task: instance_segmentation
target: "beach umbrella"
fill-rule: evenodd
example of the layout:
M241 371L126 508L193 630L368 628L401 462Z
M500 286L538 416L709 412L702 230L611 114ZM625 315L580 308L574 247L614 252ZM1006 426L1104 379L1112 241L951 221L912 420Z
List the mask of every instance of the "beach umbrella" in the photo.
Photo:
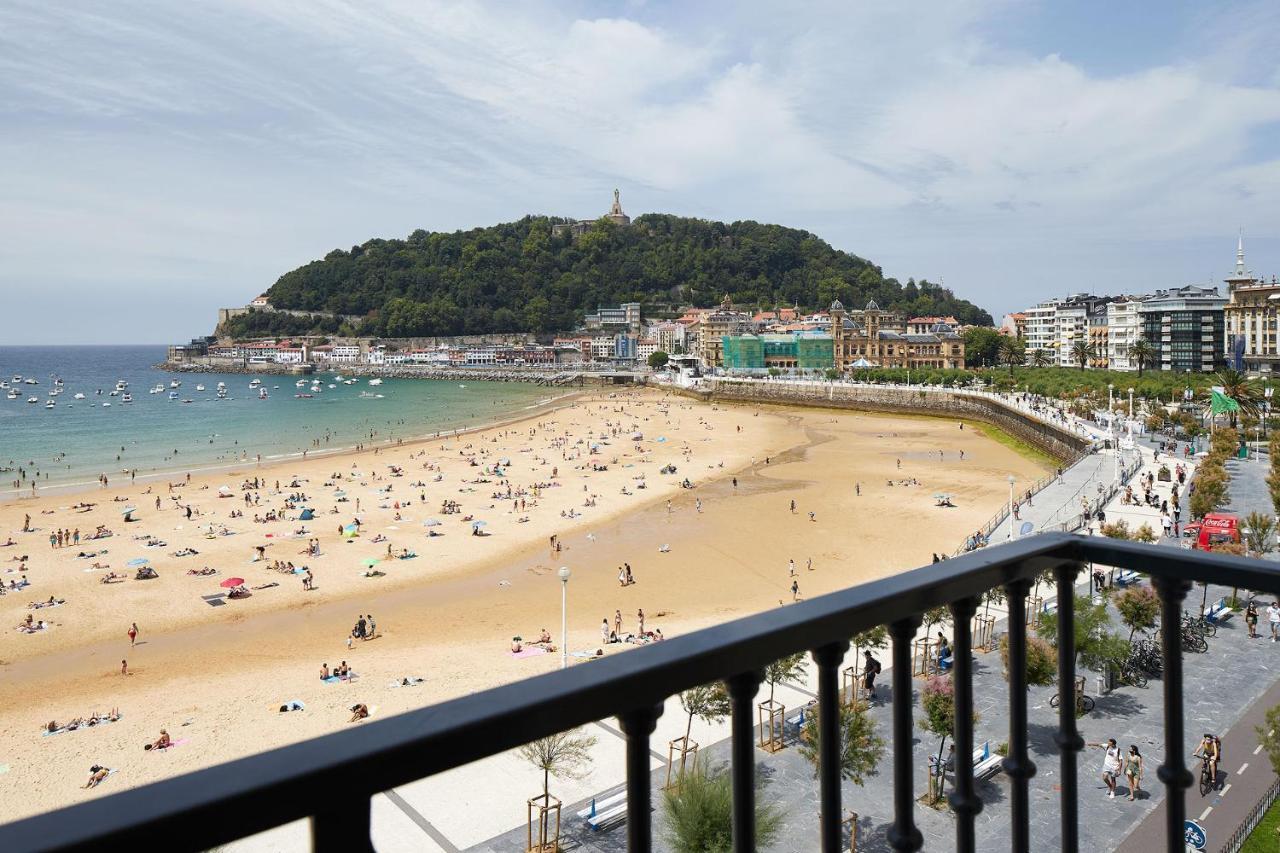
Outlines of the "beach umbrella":
M487 526L487 522L483 520L476 520L471 523L473 528L481 528Z
M632 440L638 441L643 439L643 434L640 432L634 432L631 436Z
M511 465L510 459L506 457L499 458L499 465Z
M132 506L128 506L118 511L123 515L128 515L132 513L137 511L137 508Z
M434 527L439 526L443 523L439 519L433 518L429 518L423 522L423 525L427 527Z
M230 495L233 493L231 488L227 485L223 485L218 488L218 493L222 495Z
M148 558L135 558L127 561L127 566L132 567L138 567L146 565L150 562Z
M232 577L226 579L219 584L223 588L232 588L240 586L244 584L245 580L239 577Z
M940 493L933 496L936 500L944 500L949 499L952 495L945 493Z
M379 563L381 561L376 558L365 558L362 562L365 567L370 568Z
M340 498L346 496L346 492L343 490L337 490L334 492L334 496Z

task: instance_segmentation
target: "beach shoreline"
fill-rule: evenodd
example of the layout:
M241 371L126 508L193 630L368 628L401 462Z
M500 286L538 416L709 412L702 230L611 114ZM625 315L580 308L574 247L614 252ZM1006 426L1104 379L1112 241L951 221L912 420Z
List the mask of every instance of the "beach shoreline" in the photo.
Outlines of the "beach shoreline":
M15 816L93 797L71 784L87 759L122 765L116 790L340 728L349 702L376 700L390 714L551 669L560 656L510 657L508 642L559 624L559 564L572 566L569 650L580 652L600 646L600 621L617 611L634 634L637 604L669 636L787 602L793 582L805 598L929 562L926 541L949 550L1004 499L1003 471L1033 479L1040 466L949 418L925 419L801 408L700 403L653 389L581 392L554 409L446 439L431 438L319 459L287 460L239 472L249 478L304 473L309 494L327 474L359 471L370 504L361 537L343 540L323 512L308 537L262 539L266 527L244 525L236 536L204 540L197 525L243 504L242 492L219 503L208 474L177 486L183 500L207 509L190 523L168 507L156 514L145 501L142 524L168 541L164 554L188 542L201 552L196 558L156 558L161 579L100 586L80 561L38 542L47 531L20 537L31 558L33 587L0 599L0 613L13 621L28 612L20 603L56 594L68 603L51 611L59 625L39 635L0 635L0 733L13 771L0 779ZM258 583L276 577L246 558L262 542L269 560L289 558L314 565L319 591L305 594L289 576L248 599L211 607L200 598L233 570ZM506 479L561 484L542 489L527 523L487 494L500 478L476 474L503 457L516 460ZM461 520L445 517L445 538L425 538L422 514L450 495L489 520L494 537L472 538ZM39 738L44 722L113 706L126 718L99 730ZM129 745L187 721L192 744L159 764ZM418 552L418 559L374 563L386 576L366 579L357 566L383 549L369 550L375 532ZM64 523L68 512L47 494L26 505L0 504L0 537L17 530L24 512L50 510ZM392 465L432 465L444 480L425 483L426 501L403 479L375 472ZM318 685L315 671L346 658L362 675L356 684ZM344 639L357 613L377 613L380 639L349 644ZM945 486L957 495L958 510L934 510L930 492ZM112 562L142 551L117 533L109 542ZM308 538L322 539L322 556L314 561L292 553ZM388 683L410 675L428 679L420 690L387 690ZM294 697L306 702L307 713L275 716L275 706ZM209 581L181 574L207 559L220 573ZM634 565L637 584L620 586L615 571L624 561ZM137 620L145 644L131 648L123 631ZM222 730L254 732L246 741L222 734ZM563 543L558 553L545 544L553 534ZM121 656L128 658L130 676L119 675ZM679 473L659 476L656 469L672 465ZM603 646L607 654L635 646ZM585 452L605 435L598 453Z

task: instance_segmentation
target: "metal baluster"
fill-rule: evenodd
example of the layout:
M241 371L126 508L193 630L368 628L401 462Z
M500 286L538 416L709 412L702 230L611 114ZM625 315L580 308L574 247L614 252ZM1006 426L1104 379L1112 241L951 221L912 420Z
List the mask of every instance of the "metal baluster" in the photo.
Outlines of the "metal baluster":
M840 703L838 693L838 668L849 645L846 640L813 649L812 656L818 667L818 714L821 848L826 853L838 853L842 847L841 776Z
M912 728L913 687L912 682L912 641L922 620L918 616L892 623L889 628L893 643L892 657L893 665L892 680L894 765L894 822L888 832L888 840L893 850L910 852L919 850L923 845L922 835L914 822L913 776L912 770L914 734Z
M733 845L736 853L753 853L756 847L755 828L755 772L753 702L763 678L761 672L751 671L731 677L726 682L732 707L731 730L733 805Z
M374 849L370 837L370 798L358 796L354 799L325 805L310 818L311 827L312 849L315 853L373 853Z
M1002 761L1003 772L1013 780L1010 799L1012 820L1010 849L1016 853L1029 850L1029 779L1035 775L1036 767L1028 755L1026 662L1027 655L1026 600L1033 585L1029 580L1017 580L1006 585L1005 592L1008 606L1009 740L1009 753Z
M631 711L619 717L621 727L627 737L625 762L627 783L627 836L629 853L648 853L652 843L651 818L651 794L649 737L654 730L657 719L663 711L663 705L658 705Z
M1056 568L1058 607L1057 629L1059 692L1059 729L1054 738L1059 750L1062 800L1061 813L1062 851L1078 851L1078 779L1077 753L1083 750L1084 743L1076 727L1074 608L1074 584L1082 564L1070 563Z
M1186 817L1185 791L1194 783L1192 775L1185 765L1185 728L1183 708L1183 671L1181 625L1183 601L1192 584L1185 580L1153 576L1153 585L1161 601L1160 637L1162 646L1165 747L1165 761L1158 769L1157 776L1166 786L1166 842L1169 853L1179 853L1185 849L1184 824Z
M971 624L977 605L977 599L967 598L952 603L954 646L953 652L954 726L955 764L953 789L948 798L953 810L958 815L956 846L958 853L972 853L975 849L975 816L982 811L983 801L976 795L973 772L974 737L972 671Z

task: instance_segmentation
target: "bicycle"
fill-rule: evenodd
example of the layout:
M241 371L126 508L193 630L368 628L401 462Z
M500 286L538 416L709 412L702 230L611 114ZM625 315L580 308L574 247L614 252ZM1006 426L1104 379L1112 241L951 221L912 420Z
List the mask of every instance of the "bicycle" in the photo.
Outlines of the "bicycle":
M1145 689L1148 685L1148 679L1147 674L1131 659L1120 666L1118 676L1120 683L1136 687L1140 689Z
M1093 698L1083 694L1077 696L1077 714L1083 714L1091 712L1095 706L1095 702ZM1058 707L1060 703L1059 694L1054 694L1050 700L1050 706L1054 708Z
M1184 626L1181 633L1182 648L1186 651L1200 653L1208 652L1208 643L1204 636L1193 629L1189 627Z
M1210 760L1208 756L1201 756L1202 766L1199 778L1199 790L1202 797L1206 796L1210 791L1214 790L1216 783L1215 774L1210 771Z
M1211 622L1202 616L1192 616L1184 612L1182 619L1182 624L1184 628L1189 628L1203 637L1216 637L1217 627L1215 623Z

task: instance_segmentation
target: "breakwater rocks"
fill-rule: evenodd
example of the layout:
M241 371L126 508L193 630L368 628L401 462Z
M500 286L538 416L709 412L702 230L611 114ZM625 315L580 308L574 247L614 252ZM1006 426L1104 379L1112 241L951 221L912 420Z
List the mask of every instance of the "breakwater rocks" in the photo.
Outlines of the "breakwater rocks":
M335 364L322 367L273 363L251 364L210 360L204 361L163 362L154 366L159 370L182 373L216 373L258 375L286 375L299 376L320 373L335 373L350 377L371 377L401 379L425 379L459 381L487 381L522 382L548 386L571 387L610 384L617 384L616 374L601 374L588 371L525 369L501 367L446 368L417 365L387 365Z
M1019 410L994 397L978 392L927 387L907 388L903 387L814 382L779 382L727 380L712 378L686 393L711 401L717 400L814 406L882 412L965 418L988 423L1063 462L1072 462L1091 447L1091 442L1066 427L1045 422Z

